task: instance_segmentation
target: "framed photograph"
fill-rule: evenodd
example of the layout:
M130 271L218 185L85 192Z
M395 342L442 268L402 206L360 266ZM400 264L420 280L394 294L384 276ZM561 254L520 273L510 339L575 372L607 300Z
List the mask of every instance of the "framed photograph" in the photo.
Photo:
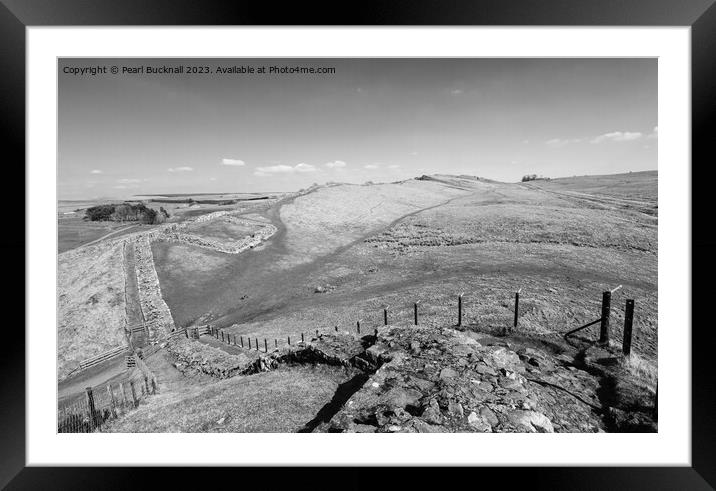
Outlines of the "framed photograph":
M530 467L516 477L552 489L572 489L587 481L598 487L710 489L714 484L714 378L708 365L712 334L693 318L692 306L705 303L713 288L692 286L692 260L710 270L710 244L697 213L707 211L708 178L691 179L705 155L714 96L716 10L711 1L590 3L578 2L459 2L447 8L427 2L408 6L368 4L351 19L324 12L267 11L253 5L204 2L198 14L192 2L122 6L100 2L90 10L81 2L2 2L4 93L10 144L25 163L25 330L9 329L2 406L3 463L0 482L18 488L74 485L74 467L110 467L118 482L129 482L124 467L249 466L464 466L499 473L499 467ZM108 479L104 469L83 470L83 480L102 487Z

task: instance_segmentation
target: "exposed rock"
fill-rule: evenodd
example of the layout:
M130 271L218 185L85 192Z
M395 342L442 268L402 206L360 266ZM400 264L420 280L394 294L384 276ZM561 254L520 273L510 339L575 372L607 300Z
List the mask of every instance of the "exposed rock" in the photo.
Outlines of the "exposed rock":
M425 327L404 328L394 326L379 330L375 345L366 350L364 357L377 365L377 369L325 427L324 431L355 431L356 424L374 426L377 432L492 432L600 432L606 429L598 393L600 386L600 378L582 370L571 371L550 352L520 345L517 340L509 339L510 345L496 338L478 341L473 336L450 329L439 330Z

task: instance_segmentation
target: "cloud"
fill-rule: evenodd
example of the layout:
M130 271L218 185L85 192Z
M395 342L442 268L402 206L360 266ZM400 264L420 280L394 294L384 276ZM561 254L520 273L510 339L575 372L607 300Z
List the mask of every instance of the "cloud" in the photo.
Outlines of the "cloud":
M327 166L325 167L334 168L343 168L347 166L346 162L338 160L335 161L329 162L323 165Z
M314 172L318 169L314 165L300 163L292 167L288 165L278 165L263 167L259 167L254 171L254 175L259 176L268 176L276 174L289 174L297 172L301 173Z
M652 131L647 137L647 139L658 139L658 126L655 126Z
M237 159L223 158L221 162L223 164L221 165L234 166L245 166L245 162L241 160Z
M452 89L450 92L451 95L459 95L463 93L464 91L461 89Z
M299 163L294 167L295 171L300 172L314 172L317 170L315 166L308 164L303 163Z
M363 168L368 169L377 169L380 167L379 164L367 164L363 166L365 167Z
M94 169L89 173L94 174L100 174L104 173L102 171L97 169Z
M193 168L188 166L179 166L181 167L170 168L166 169L170 172L186 172L193 171Z
M216 181L216 177L209 177L209 181Z
M122 185L118 185L113 187L115 189L125 189L128 187L123 185Z
M624 142L637 140L643 137L643 134L640 132L626 132L616 131L614 132L606 133L598 136L592 139L589 143L596 144L609 141L616 142Z
M123 178L116 181L119 183L125 184L138 183L143 181L140 179Z
M390 169L396 169L400 168L400 165L396 164L392 164L387 167Z
M558 148L563 147L569 144L571 142L570 141L566 139L555 138L553 139L548 140L544 143L551 148Z
M415 151L411 152L410 153L411 156L415 156L419 155L419 152Z

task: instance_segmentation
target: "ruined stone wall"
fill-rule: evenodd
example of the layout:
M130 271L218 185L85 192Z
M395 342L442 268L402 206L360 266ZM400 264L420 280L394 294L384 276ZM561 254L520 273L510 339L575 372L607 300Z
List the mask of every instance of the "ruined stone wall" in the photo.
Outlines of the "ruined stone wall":
M165 342L169 333L176 329L169 309L162 296L157 273L154 265L150 237L144 236L131 243L135 250L137 281L139 293L140 304L149 328L150 343L158 343Z

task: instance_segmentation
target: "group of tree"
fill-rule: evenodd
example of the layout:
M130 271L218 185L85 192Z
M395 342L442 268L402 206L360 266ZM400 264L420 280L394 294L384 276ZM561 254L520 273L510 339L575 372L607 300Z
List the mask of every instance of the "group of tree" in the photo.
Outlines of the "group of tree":
M91 207L86 209L86 218L92 221L116 221L120 222L131 221L137 221L147 224L155 224L164 222L169 216L168 212L162 207L160 207L160 212L148 207L142 203L133 203L125 202L118 204L107 204Z
M539 177L537 174L527 174L529 175L524 175L521 180L522 182L526 182L536 180L549 180L549 178L546 178L540 175Z

